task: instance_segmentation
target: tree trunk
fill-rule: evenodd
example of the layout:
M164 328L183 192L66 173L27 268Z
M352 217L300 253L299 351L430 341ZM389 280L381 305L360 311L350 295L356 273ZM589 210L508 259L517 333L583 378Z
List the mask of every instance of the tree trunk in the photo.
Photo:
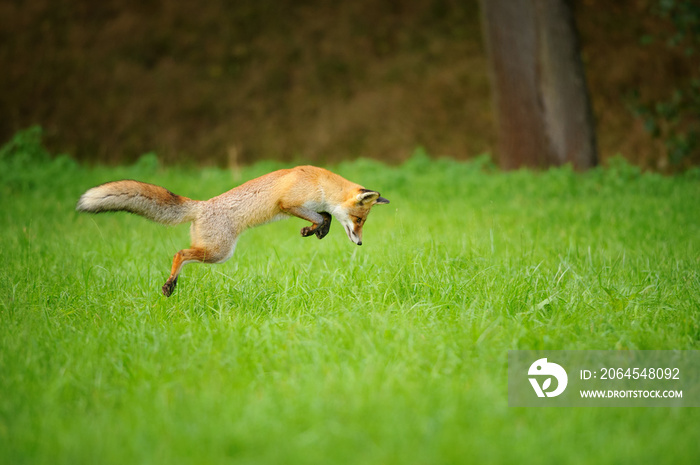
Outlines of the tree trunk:
M499 164L507 170L525 166L542 168L570 163L577 169L584 170L597 164L595 135L591 109L570 0L481 0L485 36L491 65L493 93L498 122L499 150Z

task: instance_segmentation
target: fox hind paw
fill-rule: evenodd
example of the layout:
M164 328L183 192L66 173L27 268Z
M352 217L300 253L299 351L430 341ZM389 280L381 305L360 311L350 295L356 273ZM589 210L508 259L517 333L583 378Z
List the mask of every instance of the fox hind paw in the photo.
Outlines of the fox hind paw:
M177 284L177 278L173 279L175 280L168 279L162 288L162 292L164 296L169 297L171 296Z

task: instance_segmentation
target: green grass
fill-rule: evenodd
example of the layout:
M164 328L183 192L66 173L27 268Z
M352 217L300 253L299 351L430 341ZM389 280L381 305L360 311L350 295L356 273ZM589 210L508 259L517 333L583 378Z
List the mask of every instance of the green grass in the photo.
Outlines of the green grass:
M242 236L233 259L221 266L187 265L172 298L160 295L174 252L187 245L188 227L167 228L128 214L85 215L74 212L75 201L86 188L111 179L132 178L160 184L182 195L204 199L280 166L268 163L244 169L240 180L219 169L157 168L149 157L131 168L78 167L64 159L21 164L19 171L4 171L0 226L0 463L101 464L148 463L351 463L374 464L505 463L696 463L700 454L700 410L691 408L598 408L531 409L507 407L507 350L517 349L700 349L700 186L697 173L671 178L641 173L623 163L579 175L567 170L501 173L480 162L465 164L417 156L398 168L361 160L332 167L336 172L381 192L392 204L374 208L365 227L363 247L352 245L336 221L325 240L299 237L302 221L294 219L252 229Z

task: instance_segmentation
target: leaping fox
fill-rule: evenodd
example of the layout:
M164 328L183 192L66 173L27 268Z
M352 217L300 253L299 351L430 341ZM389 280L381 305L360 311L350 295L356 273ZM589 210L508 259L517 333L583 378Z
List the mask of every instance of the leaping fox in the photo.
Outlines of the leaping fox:
M192 262L223 263L233 255L238 237L245 229L294 215L312 223L301 229L301 236L308 237L314 235L320 239L328 234L333 215L342 225L350 240L358 245L362 245L362 228L373 205L390 203L377 192L363 187L325 169L312 166L300 166L295 168L278 170L247 182L227 192L206 201L198 201L174 194L163 187L132 180L109 182L88 190L80 197L76 209L82 212L97 213L111 211L128 211L163 224L175 225L191 221L191 246L175 253L170 276L161 289L166 298L173 293L180 273L184 265Z

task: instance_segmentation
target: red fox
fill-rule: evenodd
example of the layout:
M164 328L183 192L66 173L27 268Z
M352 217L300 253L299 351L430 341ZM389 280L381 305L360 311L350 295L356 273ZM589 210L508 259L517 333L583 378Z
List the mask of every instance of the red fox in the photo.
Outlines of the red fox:
M173 293L180 273L184 265L192 262L223 263L233 256L238 236L246 229L290 216L294 216L310 221L312 225L301 228L301 236L308 237L314 235L320 240L328 234L333 215L342 224L350 241L362 246L362 229L372 205L390 203L376 191L366 189L325 169L311 166L300 166L295 168L278 170L247 182L227 192L206 201L198 201L174 194L163 187L132 180L109 182L88 190L80 197L76 209L82 212L97 213L111 211L125 211L137 214L157 222L170 225L191 222L191 248L180 250L174 257L171 273L161 291L167 298Z

